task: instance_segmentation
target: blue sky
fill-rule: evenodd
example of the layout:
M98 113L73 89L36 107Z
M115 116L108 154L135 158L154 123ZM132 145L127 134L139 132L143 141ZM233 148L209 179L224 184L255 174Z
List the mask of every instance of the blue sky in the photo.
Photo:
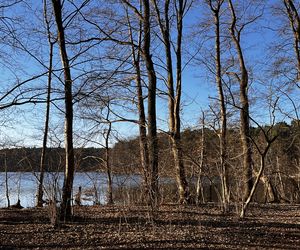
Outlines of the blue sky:
M254 80L250 90L250 96L266 95L269 88L269 82L265 81L264 74L266 67L265 62L269 65L272 60L272 54L268 48L276 38L276 33L268 28L269 25L277 25L281 22L269 13L269 9L265 9L265 16L245 30L245 34L242 38L242 44L245 49L246 61L247 65L253 69ZM217 95L213 76L209 74L204 65L193 61L185 68L183 75L183 88L182 99L183 103L182 112L182 128L198 126L201 110L207 110L209 104L213 101L210 97L216 97ZM17 141L19 145L41 146L42 130L44 122L45 105L40 104L38 105L28 105L16 108L9 111L11 119L7 125L1 128L1 138L11 137L11 141ZM44 69L26 53L15 50L8 51L5 47L5 52L10 58L0 58L1 64L6 64L7 59L13 59L16 66L11 72L2 67L2 74L0 80L1 87L0 91L2 91L8 86L16 81L14 73L22 80L23 80L34 74L41 73ZM194 24L206 17L207 10L197 7L190 12L185 21L185 30L186 34L190 34L192 27L194 30ZM253 103L251 107L252 113L261 123L268 123L268 112L266 99L260 99ZM54 107L52 107L53 116L51 122L52 130L56 132L60 140L63 140L63 114ZM159 129L167 130L167 101L159 99L157 108ZM133 135L137 135L138 131L137 125L121 123L113 125L122 139ZM30 33L31 25L37 25L38 18L42 18L42 13L36 12L36 16L24 16L28 24L26 27L28 33L24 33L24 41L33 40L36 34L31 37L27 37ZM201 34L196 34L190 37L185 37L184 44L184 50L195 50L194 45L202 39ZM47 40L42 41L34 40L35 48L36 52L41 51L40 58L46 58L45 52L47 52ZM205 50L200 50L202 59L207 60L211 60L203 55L209 52L214 53L213 39L205 42ZM88 128L79 120L75 121L75 130L80 131ZM290 110L290 104L285 97L281 97L283 107ZM34 82L33 85L40 86L46 84L46 77ZM58 52L56 49L56 67L60 67ZM33 1L37 7L41 7L42 0L38 2ZM275 85L279 84L284 79L276 79ZM278 115L278 121L284 118L287 119L284 115ZM268 5L279 1L267 1ZM79 72L72 71L74 77ZM185 56L184 63L190 59ZM7 114L1 118L6 121ZM56 81L55 85L59 86L61 84ZM229 50L224 53L224 59ZM23 12L21 8L17 12ZM135 117L132 113L130 116ZM43 37L41 33L39 37Z

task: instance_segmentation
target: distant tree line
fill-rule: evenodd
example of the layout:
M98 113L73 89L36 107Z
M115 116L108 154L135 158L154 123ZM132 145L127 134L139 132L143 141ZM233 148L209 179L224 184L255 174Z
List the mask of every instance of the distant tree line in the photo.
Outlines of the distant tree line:
M300 125L298 120L294 120L289 124L282 122L278 123L273 126L253 127L250 128L250 133L252 144L256 143L258 147L265 147L265 142L262 129L276 138L266 156L266 165L263 174L260 179L260 188L255 191L254 200L262 202L300 202L300 167L299 163L300 137ZM198 129L187 129L182 132L183 157L186 168L187 179L188 179L193 197L196 197L197 179L199 175L203 179L212 180L212 184L218 189L220 202L222 189L220 183L222 174L219 161L219 132L206 127L204 130ZM228 183L230 194L230 199L237 201L242 198L242 182L240 178L242 170L242 163L239 157L240 153L241 143L238 136L239 132L238 127L228 128L228 174L230 177ZM137 138L126 141L117 142L112 151L112 165L115 172L122 168L128 167L129 174L131 171L143 173L142 172L138 150L139 146ZM176 177L173 168L174 164L169 140L167 135L160 133L158 135L159 161L158 163L160 176ZM260 154L253 144L253 176L256 177L258 173L260 164ZM201 160L201 152L205 148L204 156ZM205 145L200 145L204 136Z
M262 180L261 186L255 196L256 201L300 203L300 160L299 156L300 144L300 125L298 120L294 120L289 124L282 122L276 124L271 127L270 134L276 135L276 140L266 156L266 166ZM221 173L218 157L219 148L218 147L218 132L209 128L202 129L187 129L182 132L183 158L186 168L187 177L194 197L196 196L196 180L199 175L200 167L202 161L202 167L200 175L203 179L210 180L221 195L220 179ZM112 174L143 174L143 170L139 153L139 137L119 141L110 149L111 159L111 168ZM39 171L39 164L41 148L14 148L0 150L0 171ZM231 194L231 199L239 201L241 194L239 174L241 163L239 157L241 144L238 138L239 133L238 128L232 128L228 129L228 146L229 172L230 180L228 183ZM105 163L105 148L76 148L74 152L75 158L75 168L77 172L88 171L93 171L106 172ZM173 167L174 164L169 140L167 135L160 133L158 135L158 144L159 160L158 165L159 175L163 177L170 177L175 178ZM46 156L46 160L45 171L64 171L64 148L48 148ZM260 128L250 127L251 139L262 146L265 142ZM253 165L259 166L259 153L255 149L253 152ZM202 160L200 156L204 146L205 154ZM266 132L270 127L265 125L263 128ZM254 175L258 172L258 168L254 167ZM204 145L200 145L204 137L205 141Z
M41 152L42 152L41 148L20 148L4 149L0 150L0 171L3 172L7 169L7 171L12 172L24 171L25 172L39 172ZM90 171L101 170L101 166L96 158L103 158L104 154L104 149L94 148L78 148L74 151L75 153L76 171ZM65 159L64 158L64 148L48 148L47 153L45 157L45 171L50 172L63 172L64 170Z

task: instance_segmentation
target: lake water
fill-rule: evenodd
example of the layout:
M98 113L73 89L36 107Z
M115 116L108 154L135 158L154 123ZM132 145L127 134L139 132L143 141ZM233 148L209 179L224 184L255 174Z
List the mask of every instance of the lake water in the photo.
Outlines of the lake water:
M25 172L8 172L8 185L10 204L12 205L16 203L19 198L23 207L35 207L35 199L38 182L39 173ZM107 177L105 173L91 172L87 172L83 173L79 172L75 174L73 188L74 191L73 198L76 194L79 186L82 186L82 205L93 205L97 200L102 204L106 202ZM44 200L51 198L56 193L58 198L63 185L64 173L46 173L44 184ZM141 177L138 175L115 175L113 178L113 187L138 186L141 182ZM6 207L7 205L5 178L5 173L0 172L0 207Z

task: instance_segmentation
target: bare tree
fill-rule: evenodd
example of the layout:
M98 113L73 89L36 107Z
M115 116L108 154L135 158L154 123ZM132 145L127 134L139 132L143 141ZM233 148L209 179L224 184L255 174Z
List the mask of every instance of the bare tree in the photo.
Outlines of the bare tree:
M65 31L63 23L62 11L63 7L60 0L52 0L53 9L57 28L59 48L60 48L61 62L63 67L64 75L64 82L65 104L65 152L66 156L65 175L63 188L62 201L60 209L60 215L62 220L68 219L71 215L71 196L72 192L75 166L74 163L73 138L73 107L72 84L72 80L70 67L69 63L69 59L67 53L65 35Z
M205 201L202 179L204 163L205 163L205 157L206 151L205 144L206 140L205 136L205 114L203 110L202 112L202 117L201 121L202 125L201 130L201 134L200 153L200 161L198 165L198 172L196 188L196 204L200 204L200 196L202 196L202 202L204 203Z
M5 190L7 202L7 207L10 207L10 203L9 188L9 182L8 173L7 164L6 153L4 153L4 158L5 156L4 160L5 174Z
M143 43L141 47L142 54L145 64L147 72L148 80L148 143L150 178L150 191L151 203L155 208L158 204L159 191L158 186L158 149L157 134L156 111L156 97L157 79L151 52L151 38L150 5L149 0L141 0L142 7L142 11L140 11L134 6L126 0L121 1L134 11L142 23L143 37Z
M231 22L230 31L231 37L237 52L237 56L239 64L239 74L235 73L234 74L238 81L240 86L240 133L242 145L243 153L243 180L244 184L243 193L243 199L246 199L249 195L253 185L252 172L252 156L250 136L249 106L248 93L248 80L248 72L245 61L244 56L243 50L241 44L241 34L246 24L241 25L240 28L237 23L237 18L235 8L232 2L232 0L228 0L229 5L231 13ZM255 19L250 22L248 24L254 21Z
M137 95L137 103L139 118L139 137L140 151L141 163L143 171L144 179L144 191L146 195L149 203L151 198L149 178L150 171L149 166L149 155L147 139L147 128L145 112L143 91L142 84L141 60L141 54L142 32L142 23L139 19L139 27L138 40L137 49L134 45L133 30L127 10L127 18L130 37L131 43L132 43L131 47L132 53L132 59L135 70L136 91Z
M179 0L174 2L174 6L175 10L177 27L176 32L177 38L175 51L176 61L176 79L174 76L173 69L174 63L172 57L172 49L173 43L171 40L171 35L172 31L170 25L171 14L170 12L171 2L167 0L164 3L164 11L162 12L157 0L152 0L155 9L158 22L162 36L163 43L165 48L165 56L167 76L168 99L169 105L168 104L169 114L169 133L171 142L176 174L176 178L179 194L179 199L180 203L188 203L190 199L190 195L188 183L186 179L185 168L183 161L183 157L181 141L181 124L180 113L182 89L182 46L183 24L184 15L186 14L186 10L189 6L189 1L185 0Z
M45 158L47 146L47 142L49 126L50 109L51 99L51 85L52 79L53 57L53 48L55 43L56 42L52 40L50 28L50 24L49 20L47 16L47 2L48 1L44 0L44 18L47 31L47 35L49 47L49 53L48 84L47 88L46 107L45 121L44 128L44 132L42 149L40 163L40 173L38 185L37 195L36 206L38 207L42 207L43 205L43 184L44 180L45 162Z
M227 210L227 205L229 201L229 195L227 179L228 179L227 153L227 114L225 96L223 89L222 76L221 50L220 31L220 16L221 8L224 2L224 0L213 1L209 0L207 2L211 10L214 17L215 33L215 57L216 79L216 83L218 91L220 111L220 130L219 134L220 148L220 160L221 172L222 194L222 200L225 210Z
M157 79L150 49L151 45L151 34L150 11L150 7L149 0L143 0L143 13L142 17L143 33L143 40L144 42L142 48L143 54L148 76L148 126L149 160L149 164L151 171L150 183L151 191L150 189L151 194L152 204L156 207L158 204L159 191L158 186L158 148L157 135L156 112L156 91Z
M266 164L266 157L269 150L273 142L277 139L278 135L272 135L272 130L274 125L274 121L272 124L268 129L265 129L252 119L258 127L263 136L265 140L265 144L263 148L257 143L253 140L252 140L259 154L260 158L260 166L256 177L253 186L252 186L250 191L243 204L240 215L241 218L244 218L245 215L250 202L252 201L255 192L257 188L258 184L260 180L264 181L266 180L262 178L263 176L263 171L265 170ZM269 187L269 183L267 183L268 187L267 188ZM275 120L274 118L273 121Z
M11 107L31 104L44 103L45 101L43 97L44 93L43 91L34 91L30 85L33 81L40 79L48 73L46 72L41 72L35 75L30 74L26 80L26 74L20 66L22 62L17 60L13 57L15 51L20 47L20 36L19 31L24 31L18 25L23 18L17 14L13 13L14 8L23 8L22 3L25 1L19 0L8 0L0 2L0 21L1 53L1 66L3 70L9 72L9 78L5 80L7 82L1 86L0 95L0 111ZM21 71L22 77L18 76ZM9 81L15 79L11 82Z
M110 120L110 103L109 96L106 104L107 106L107 113L105 119L106 123L108 124L108 128L105 130L104 131L103 135L105 142L105 167L107 175L108 186L107 191L107 203L110 204L114 204L113 199L112 180L111 170L110 155L110 151L109 142L111 134L112 128L112 123Z

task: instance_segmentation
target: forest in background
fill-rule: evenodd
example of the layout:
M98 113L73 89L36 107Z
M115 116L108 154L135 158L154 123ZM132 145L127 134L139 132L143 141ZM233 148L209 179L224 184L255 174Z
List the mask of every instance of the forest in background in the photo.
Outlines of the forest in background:
M300 203L300 161L299 157L300 137L300 130L299 121L296 120L289 124L282 122L274 125L270 131L277 138L267 156L266 162L266 168L262 178L263 184L255 200L260 201L287 203ZM218 162L218 136L215 130L207 129L201 130L195 130L187 129L182 132L183 158L186 169L187 178L195 196L196 182L198 175L199 166L203 165L201 176L212 182L220 193L220 181L221 171ZM142 167L139 154L139 137L117 142L110 150L111 159L110 157L111 171L112 175L117 174L138 174L142 175ZM14 148L0 150L0 171L3 172L7 171L11 172L15 171L38 172L42 148ZM95 171L106 173L105 154L105 149L101 148L76 148L74 152L75 156L75 172ZM242 164L238 156L241 145L238 139L239 132L237 128L231 128L228 134L228 146L230 149L230 168L228 169L231 180L229 184L232 191L232 197L238 197L240 194L240 184L235 182L240 174ZM173 167L174 161L170 147L170 143L166 134L158 134L159 170L159 176L175 178ZM63 172L65 164L63 148L48 148L45 158L45 171L54 172ZM251 128L251 138L259 143L258 147L263 147L263 137L259 128ZM253 162L254 166L259 165L259 152L253 151ZM205 149L204 157L201 159L201 153ZM202 138L204 138L204 145L202 145ZM232 198L234 200L238 198Z

